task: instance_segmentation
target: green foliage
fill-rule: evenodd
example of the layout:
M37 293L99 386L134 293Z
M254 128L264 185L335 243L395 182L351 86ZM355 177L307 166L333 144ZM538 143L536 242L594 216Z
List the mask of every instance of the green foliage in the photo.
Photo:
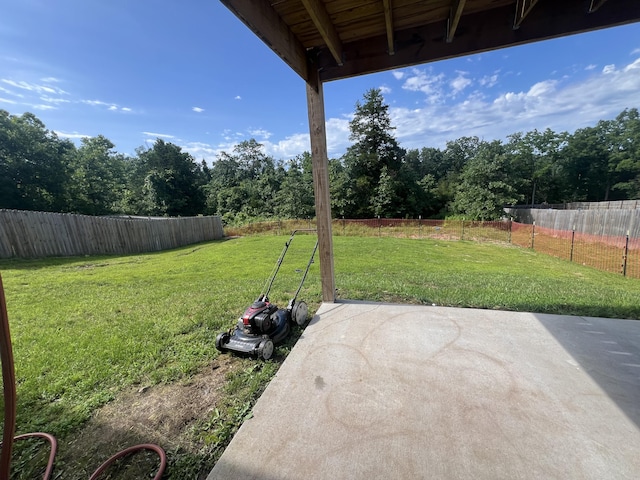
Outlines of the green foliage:
M40 120L30 112L19 116L14 116L0 109L0 208L6 208L51 211L67 211L67 190L69 181L70 157L75 147L70 142L58 139L55 133L48 131Z
M384 104L380 89L372 89L364 94L364 103L357 102L354 117L350 122L351 140L355 141L343 158L347 177L351 182L346 190L347 200L344 204L346 217L363 218L375 215L392 216L395 212L399 203L398 186L392 181L400 168L405 153L391 134L393 129L388 111L388 105ZM380 187L383 170L385 174L384 184Z
M71 207L76 213L92 215L101 215L119 213L118 203L123 193L124 183L125 161L123 157L112 152L114 144L100 134L99 136L91 138L83 138L81 147L76 150L72 164L71 184L69 188L70 195L73 200Z
M139 160L137 164L137 178L144 178L142 185L137 185L141 199L141 205L146 206L146 210L138 213L150 215L175 216L185 216L196 215L203 212L205 203L202 187L203 173L201 168L189 154L181 151L181 147L165 142L161 139L157 139L152 149L138 151Z
M389 110L379 89L371 89L356 103L354 115L350 123L350 139L353 143L342 158L329 160L331 207L334 218L370 218L375 216L402 218L443 218L452 213L472 220L499 216L504 203L515 201L535 204L634 199L640 197L640 119L637 108L626 109L613 120L601 120L595 126L578 129L572 134L549 130L512 133L506 142L486 142L473 135L449 141L444 149L426 148L404 151L394 136ZM246 140L235 146L232 152L220 152L210 168L203 159L200 164L178 146L158 139L150 149L140 148L132 158L116 153L113 144L104 136L83 139L80 147L58 137L30 112L15 117L0 109L0 208L72 212L88 214L177 215L218 214L228 225L259 218L309 218L315 214L311 155L306 152L286 162L272 158L255 139ZM487 154L488 145L501 153Z
M490 220L499 219L503 214L502 207L505 205L518 203L520 199L516 193L516 189L509 183L512 176L509 171L509 165L508 160L504 152L504 148L498 140L490 143L483 142L479 145L474 157L466 163L460 176L460 183L454 199L452 209L455 213L467 215L474 220Z

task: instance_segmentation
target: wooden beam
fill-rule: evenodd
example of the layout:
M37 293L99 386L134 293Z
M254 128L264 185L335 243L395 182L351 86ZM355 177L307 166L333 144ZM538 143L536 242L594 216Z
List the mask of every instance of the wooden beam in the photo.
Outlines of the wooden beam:
M524 19L531 11L538 1L539 0L517 0L516 10L513 27L514 29L518 29Z
M447 29L446 42L451 43L455 35L456 30L466 2L466 0L454 0L451 8L449 17L447 21Z
M395 56L386 55L386 35L343 44L345 63L343 67L336 67L332 57L322 49L318 52L316 67L320 69L320 80L325 82L354 76L452 58L579 33L636 22L640 21L640 0L617 0L611 3L610 8L600 10L597 15L587 15L584 0L565 0L561 2L542 2L528 15L527 20L519 29L513 31L513 5L507 5L486 11L462 16L459 23L455 42L445 43L441 22L410 29L395 31Z
M591 0L590 6L588 12L589 13L593 13L599 9L607 0Z
M271 6L269 0L220 0L223 4L254 32L260 39L280 57L299 75L306 81L309 81L309 72L305 48Z
M323 89L322 83L318 80L317 87L307 82L307 98L312 158L312 172L314 187L317 232L319 245L320 268L322 287L322 297L324 302L335 302L335 283L332 236L331 210L329 186L328 159L327 149Z
M383 6L385 18L386 31L387 41L387 51L389 55L394 55L395 51L394 42L393 17L392 4L392 0L383 0Z
M318 30L339 67L343 64L342 45L338 34L323 4L318 0L302 0L302 3L307 11L312 21Z

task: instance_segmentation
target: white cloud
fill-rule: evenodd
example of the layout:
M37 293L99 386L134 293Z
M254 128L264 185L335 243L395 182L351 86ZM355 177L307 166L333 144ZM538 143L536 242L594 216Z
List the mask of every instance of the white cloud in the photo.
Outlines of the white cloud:
M607 65L603 67L602 73L607 74L614 73L616 69L615 70L615 65L611 64L609 65Z
M344 117L342 118L329 118L326 122L327 148L329 156L340 156L350 144L349 137L350 133L349 124L349 117Z
M54 87L44 85L40 85L23 81L16 81L2 78L0 81L15 88L34 92L40 94L57 94L59 95L68 93L61 89Z
M42 78L39 80L45 83L59 83L63 80L61 80L55 77L44 77L46 78Z
M243 98L239 95L238 95L233 98L236 100L240 100Z
M498 77L497 73L492 75L488 75L483 77L479 80L479 84L484 87L490 88L496 85L498 81Z
M66 133L64 132L55 130L54 133L59 137L73 139L80 139L90 137L92 136L85 134L81 134L77 132L70 133Z
M555 91L555 86L557 82L553 80L548 80L540 82L533 85L529 90L528 95L532 97L539 97L549 95Z
M17 102L16 101L0 97L0 102L4 103L13 104L17 104Z
M425 70L416 69L412 69L411 76L407 76L402 88L410 91L421 92L425 94L429 103L440 103L444 98L443 87L445 75L441 73L436 75L432 75Z
M640 57L633 62L625 67L623 70L625 73L633 70L637 70L640 69Z
M464 72L458 72L458 76L450 82L450 86L451 86L453 90L452 95L455 96L462 91L472 83L470 79L465 76L467 74Z
M401 71L391 71L392 75L394 76L396 80L401 80L405 75L405 73Z
M24 95L14 92L1 86L0 87L0 92L2 92L16 97L23 98L24 96Z
M133 110L128 107L121 107L115 103L100 101L102 100L81 100L80 102L84 104L96 107L107 107L107 111L115 111L130 112Z
M39 104L32 104L31 107L37 110L53 110L58 108L56 107L51 105Z
M392 89L389 87L385 85L383 85L379 87L379 89L383 95L387 95L392 93Z
M205 109L200 107L199 107L195 106L197 107L192 107L192 111L197 112L195 113L200 113L205 111Z
M188 142L180 146L182 150L187 152L193 156L197 160L205 159L209 163L213 163L213 162L220 151L219 149L213 147L209 144L201 142Z
M81 100L81 104L82 103L92 106L101 106L116 107L116 105L111 103L106 102L99 100Z
M70 100L61 98L45 96L41 96L40 99L45 102L57 104L62 103L70 103Z
M253 130L249 130L249 134L254 137L258 137L265 140L270 138L272 135L272 133L266 130L262 129L251 129Z
M158 133L143 131L142 134L149 137L160 138L165 138L172 139L176 138L174 135Z
M301 133L288 136L284 139L276 143L266 142L260 142L264 145L265 153L279 159L289 159L294 157L305 151L310 151L310 145L309 134Z
M585 66L585 70L589 71L591 70L595 70L597 67L597 65L593 64L591 64L586 67Z

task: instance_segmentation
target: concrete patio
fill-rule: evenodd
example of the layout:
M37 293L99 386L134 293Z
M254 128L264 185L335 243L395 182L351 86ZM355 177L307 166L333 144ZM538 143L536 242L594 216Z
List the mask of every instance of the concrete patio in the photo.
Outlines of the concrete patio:
M254 408L254 417L245 422L209 475L208 479L254 479L273 480L296 479L635 479L640 478L640 321L564 316L439 307L351 302L323 304Z

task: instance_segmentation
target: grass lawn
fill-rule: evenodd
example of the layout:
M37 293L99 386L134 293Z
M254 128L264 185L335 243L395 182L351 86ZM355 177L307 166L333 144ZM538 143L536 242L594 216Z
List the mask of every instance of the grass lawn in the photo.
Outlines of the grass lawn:
M136 402L136 392L192 383L201 371L221 366L215 402L179 431L183 443L167 446L170 462L165 478L192 479L208 471L284 358L292 342L278 349L275 359L264 362L220 356L213 346L216 334L229 327L261 291L288 236L258 236L220 241L159 253L121 257L93 257L35 260L0 260L11 325L18 392L18 433L45 431L56 435L60 441L56 478L83 479L115 450L77 460L71 454L76 439L103 404L114 404L126 394ZM640 319L640 280L629 279L507 245L387 238L336 237L333 241L338 298L343 298ZM284 307L293 293L313 247L313 236L295 237L270 296L273 302ZM312 267L300 297L315 311L321 299L318 261ZM17 478L34 478L31 457L38 445L27 445L12 466ZM120 414L126 416L126 401Z

